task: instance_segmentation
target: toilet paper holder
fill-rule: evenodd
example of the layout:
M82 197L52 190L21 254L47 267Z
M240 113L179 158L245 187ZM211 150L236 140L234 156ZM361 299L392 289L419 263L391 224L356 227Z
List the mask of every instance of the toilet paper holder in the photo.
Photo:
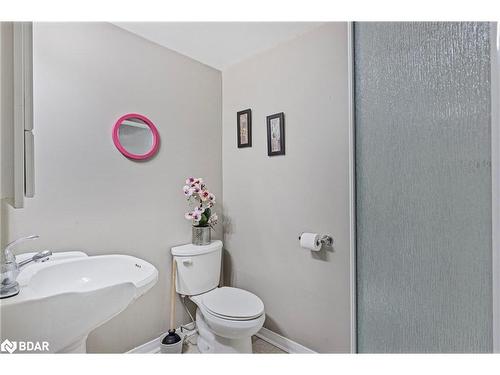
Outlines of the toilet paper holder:
M318 245L321 243L323 245L330 247L333 245L333 238L329 235L322 235L319 240L317 244ZM301 235L299 235L298 239L300 242L301 236Z

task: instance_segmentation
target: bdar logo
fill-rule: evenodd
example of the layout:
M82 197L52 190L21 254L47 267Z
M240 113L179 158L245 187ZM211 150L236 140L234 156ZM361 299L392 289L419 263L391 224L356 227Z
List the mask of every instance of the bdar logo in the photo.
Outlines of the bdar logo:
M9 352L11 355L17 348L17 343L15 342L11 342L10 340L6 339L0 345L0 351L5 352Z

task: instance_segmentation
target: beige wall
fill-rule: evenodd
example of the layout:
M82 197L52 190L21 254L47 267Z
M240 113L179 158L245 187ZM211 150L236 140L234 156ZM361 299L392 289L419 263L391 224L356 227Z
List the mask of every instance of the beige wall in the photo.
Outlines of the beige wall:
M182 192L183 182L187 175L203 176L220 201L222 192L221 149L221 73L109 24L101 23L70 24L42 23L34 26L34 103L36 182L36 197L25 201L26 207L20 210L8 210L9 239L35 233L42 237L35 243L30 243L18 251L31 249L82 250L90 254L123 253L143 258L156 266L161 274L157 285L122 313L91 334L88 341L88 351L93 352L123 352L152 339L166 331L169 316L167 305L169 282L169 249L190 239L190 224L184 219L185 203ZM133 162L123 157L112 144L111 129L117 118L130 111L147 115L157 126L161 137L161 147L158 155L148 162ZM179 310L179 321L185 318Z
M7 197L12 197L13 193L13 188L12 184L13 178L12 158L13 144L13 131L12 127L13 121L13 22L0 22L0 146L0 244L1 249L6 243L6 201Z
M319 352L348 352L350 348L349 238L349 154L347 35L347 23L331 23L223 71L223 171L224 209L228 222L225 235L226 261L226 276L233 285L250 290L263 299L267 314L266 327ZM267 157L266 116L278 112L285 112L286 140L286 156ZM335 242L334 250L313 254L299 247L297 236L304 231L332 234ZM236 111L252 108L253 134L253 148L236 149Z
M347 39L347 24L341 23L327 24L224 71L222 90L220 72L149 42L109 24L35 24L34 63L36 197L26 200L25 210L8 210L6 227L9 240L32 233L40 234L36 249L83 250L90 254L121 253L137 256L153 263L160 271L159 284L121 314L92 333L88 342L89 352L122 352L156 337L166 330L168 318L167 301L168 296L169 248L190 239L190 227L183 217L185 205L180 189L186 175L203 175L221 201L224 186L226 277L229 283L256 293L265 303L267 316L266 327L319 352L349 352L349 245ZM126 160L113 146L110 134L114 121L125 112L138 112L149 116L158 127L163 142L159 154L146 164ZM267 153L265 116L285 111L287 155L268 158ZM299 248L297 237L303 230L331 234L335 240L334 250L313 254ZM236 149L236 112L247 108L253 110L253 148ZM32 250L33 242L18 250ZM178 321L187 321L179 310Z

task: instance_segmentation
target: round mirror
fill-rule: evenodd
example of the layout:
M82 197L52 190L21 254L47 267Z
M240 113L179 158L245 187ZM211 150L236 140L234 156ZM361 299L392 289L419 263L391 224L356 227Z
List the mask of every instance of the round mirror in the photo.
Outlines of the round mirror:
M157 152L159 145L159 134L154 124L145 116L138 114L126 114L118 119L113 129L113 141L115 145L122 154L131 159L142 160L149 158Z

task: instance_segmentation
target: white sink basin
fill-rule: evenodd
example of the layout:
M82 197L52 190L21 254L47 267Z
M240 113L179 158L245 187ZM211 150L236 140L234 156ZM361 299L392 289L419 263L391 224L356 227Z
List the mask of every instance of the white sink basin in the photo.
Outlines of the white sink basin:
M154 266L147 262L134 257L123 255L108 255L88 257L85 253L79 252L54 253L48 262L31 264L23 268L17 279L21 287L20 293L16 296L0 300L0 315L1 319L0 342L6 339L13 341L45 341L49 343L50 352L85 352L87 336L91 331L122 311L137 298L148 291L157 282L158 272ZM18 261L29 258L31 254L23 254L17 257Z

